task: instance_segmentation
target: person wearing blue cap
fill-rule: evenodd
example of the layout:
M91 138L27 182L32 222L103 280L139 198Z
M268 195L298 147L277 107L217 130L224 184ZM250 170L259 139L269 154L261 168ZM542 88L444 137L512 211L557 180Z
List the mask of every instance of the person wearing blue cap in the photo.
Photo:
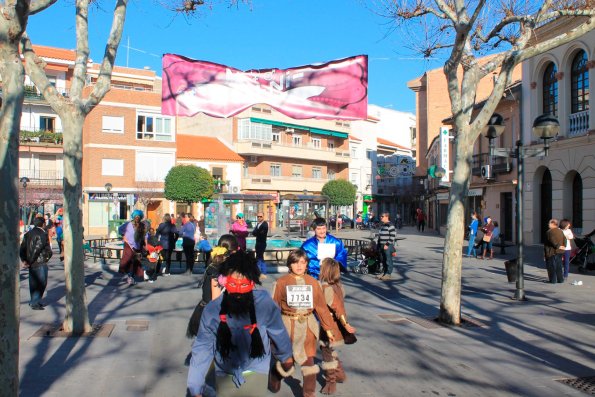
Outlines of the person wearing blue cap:
M147 230L145 223L143 221L144 215L143 211L137 209L132 212L131 221L125 223L118 228L119 234L123 236L124 247L119 268L119 272L126 275L126 280L129 285L136 285L135 277L141 268L141 259L143 250L146 244Z

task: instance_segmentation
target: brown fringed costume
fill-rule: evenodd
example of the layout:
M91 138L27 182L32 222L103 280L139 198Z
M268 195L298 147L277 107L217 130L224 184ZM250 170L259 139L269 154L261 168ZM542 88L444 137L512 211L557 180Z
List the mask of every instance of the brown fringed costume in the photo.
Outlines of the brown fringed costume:
M292 341L294 361L301 365L303 376L303 397L315 396L316 380L316 375L319 371L319 367L314 364L314 357L316 356L317 344L321 326L324 331L334 329L334 323L324 298L323 292L318 281L312 277L307 275L299 276L291 273L278 279L273 288L273 300L281 307L282 319ZM320 325L315 317L314 311L320 321ZM333 332L333 337L338 335ZM280 388L280 379L278 384Z
M336 390L336 382L341 383L345 381L346 377L343 367L333 348L344 344L342 333L339 327L339 323L347 324L344 302L344 291L343 287L340 283L330 284L323 282L322 287L325 300L333 318L333 324L332 331L335 338L335 342L330 342L325 334L321 334L320 343L323 361L321 365L324 372L326 383L321 392L324 394L334 394Z

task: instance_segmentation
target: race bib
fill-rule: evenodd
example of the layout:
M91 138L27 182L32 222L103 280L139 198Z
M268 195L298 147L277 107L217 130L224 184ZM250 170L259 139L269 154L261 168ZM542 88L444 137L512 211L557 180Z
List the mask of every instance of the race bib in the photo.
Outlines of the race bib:
M326 258L334 258L336 251L335 253L336 248L335 244L329 243L319 243L318 245L318 249L317 258L321 261Z
M289 285L286 287L287 297L287 303L289 307L297 309L313 309L313 289L311 285Z

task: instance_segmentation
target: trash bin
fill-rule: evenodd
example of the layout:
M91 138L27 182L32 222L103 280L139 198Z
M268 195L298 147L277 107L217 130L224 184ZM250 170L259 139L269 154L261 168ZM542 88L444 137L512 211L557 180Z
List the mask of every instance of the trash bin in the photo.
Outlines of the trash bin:
M517 280L517 259L515 258L504 262L506 270L506 273L508 280L509 283L516 282Z

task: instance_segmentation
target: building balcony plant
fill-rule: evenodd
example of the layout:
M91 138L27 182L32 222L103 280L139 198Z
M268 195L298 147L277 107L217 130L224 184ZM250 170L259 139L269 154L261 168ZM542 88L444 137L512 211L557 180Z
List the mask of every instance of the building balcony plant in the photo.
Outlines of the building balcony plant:
M55 132L43 130L44 131L31 131L21 130L19 136L19 143L50 143L58 145L62 145L63 141L63 134L60 132Z

